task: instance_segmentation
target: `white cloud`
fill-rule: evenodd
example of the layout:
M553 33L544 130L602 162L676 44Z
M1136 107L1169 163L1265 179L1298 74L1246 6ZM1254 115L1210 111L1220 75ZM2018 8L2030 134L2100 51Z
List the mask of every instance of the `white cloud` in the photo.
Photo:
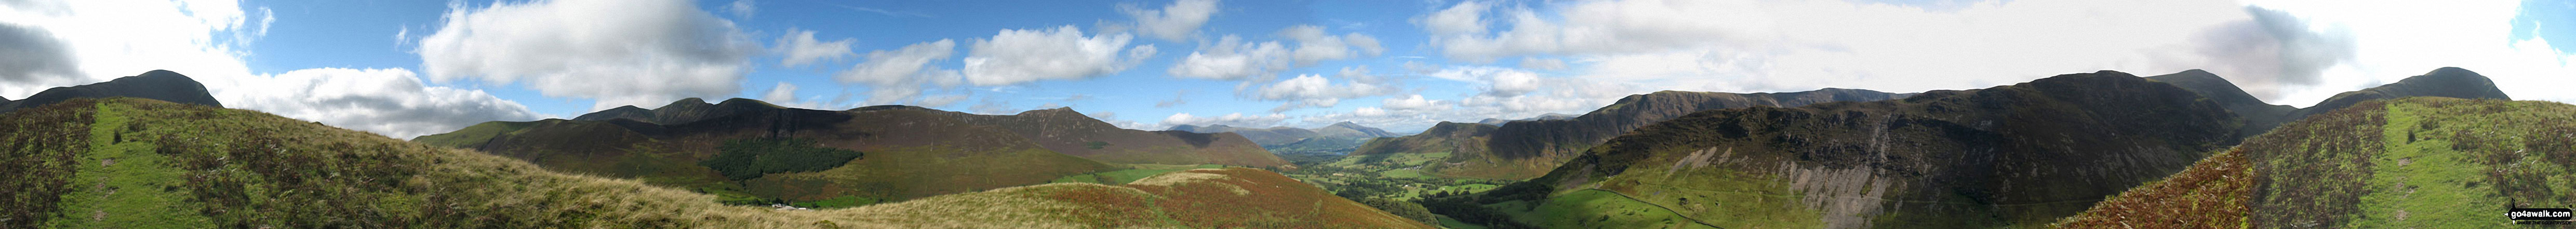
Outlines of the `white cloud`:
M1436 35L1443 34L1481 34L1486 32L1489 21L1482 16L1494 6L1490 3L1478 1L1463 1L1452 6L1417 19L1414 21L1429 32Z
M1322 27L1311 25L1296 25L1282 30L1277 34L1296 43L1293 48L1276 41L1250 43L1235 35L1224 36L1212 45L1204 44L1191 54L1173 65L1166 73L1186 78L1217 79L1221 80L1250 79L1265 81L1272 75L1292 68L1310 66L1320 61L1345 59L1379 55L1385 50L1374 37L1357 33L1338 35L1327 34Z
M1167 72L1171 75L1189 78L1232 80L1255 76L1264 76L1290 68L1293 64L1289 59L1290 51L1278 42L1244 43L1239 36L1228 35L1221 38L1213 45L1204 45L1172 66Z
M1443 104L1448 101L1426 99L1422 95L1417 94L1406 97L1387 98L1381 101L1381 106L1385 109L1398 111L1415 112L1437 111L1450 109L1450 105Z
M738 93L744 75L752 68L748 58L762 49L732 22L703 11L688 0L559 0L521 3L501 3L478 9L452 3L438 31L419 40L424 70L431 79L442 82L460 79L476 79L493 84L523 83L547 96L596 99L593 110L629 105L651 106L686 97L722 97Z
M1255 98L1268 101L1293 101L1272 110L1273 113L1307 107L1331 107L1337 105L1341 99L1383 95L1395 93L1399 87L1384 85L1380 78L1370 74L1365 67L1344 68L1336 77L1348 80L1347 82L1336 84L1326 77L1310 74L1302 75L1264 86L1254 92Z
M1362 116L1384 116L1388 114L1386 110L1378 108L1372 107L1362 107L1354 110L1351 114Z
M1216 13L1219 3L1215 0L1178 0L1160 9L1145 9L1132 5L1122 5L1117 9L1122 13L1127 14L1136 21L1135 29L1142 34L1148 36L1166 40L1182 40L1192 35Z
M0 85L0 93L19 98L45 88L94 83L162 68L183 74L205 85L212 96L231 108L257 110L287 117L402 138L448 131L488 120L529 120L545 117L529 111L525 106L476 90L424 85L414 72L403 69L352 69L330 68L296 70L274 75L253 75L241 57L249 54L241 49L275 18L264 15L253 25L237 3L228 1L193 1L189 2L100 0L56 2L23 9L11 2L13 10L36 10L0 13L0 24L40 28L60 43L9 42L14 45L52 45L57 47L12 47L10 51L61 49L74 53L69 57L77 59L78 72L40 83L13 82ZM0 66L27 66L31 63L0 59ZM34 66L52 65L39 62Z
M1346 59L1365 55L1370 56L1378 55L1384 51L1375 38L1362 34L1354 33L1338 36L1326 34L1322 27L1313 25L1297 25L1282 30L1280 34L1297 42L1298 46L1294 52L1295 61L1302 65L1324 60Z
M1086 37L1076 27L1068 25L1048 30L1026 30L1006 29L990 39L976 39L969 48L969 55L963 59L964 64L962 72L966 82L979 86L997 86L1052 79L1078 79L1111 74L1124 70L1156 52L1153 45L1128 46L1132 36L1126 34L1104 35Z
M1439 71L1427 74L1432 77L1479 84L1483 90L1482 95L1504 97L1517 96L1539 90L1541 82L1537 73L1518 69L1499 67L1477 66L1463 66L1443 69Z
M124 0L98 0L94 1L56 1L14 2L0 8L0 27L9 27L13 34L1 35L10 41L0 48L8 56L0 58L9 69L0 71L0 97L22 98L48 88L94 83L157 69L181 72L203 81L212 78L246 76L251 74L242 58L245 44L243 34L257 35L256 29L245 25L252 22L243 8L232 1L199 1L191 2Z
M404 69L364 69L321 68L297 70L271 76L232 77L208 82L208 87L229 89L215 94L229 107L258 110L282 116L405 139L422 135L448 132L485 121L528 121L547 117L531 111L522 104L498 98L482 91L424 85L414 72Z
M867 56L867 60L836 74L835 80L846 83L855 82L871 85L871 92L866 104L891 104L914 101L918 105L936 104L943 105L957 101L963 98L948 98L941 101L924 101L918 100L926 87L952 88L960 84L962 76L955 70L942 69L932 64L948 60L956 53L954 40L943 39L938 41L915 43L892 51L882 50L871 51Z
M1534 8L1463 2L1416 20L1431 34L1431 46L1457 61L1480 62L1522 56L1524 68L1551 69L1550 60L1530 60L1530 56L1563 56L1576 77L1638 89L1745 92L1805 91L1825 87L1862 88L1894 92L1980 88L2060 74L2112 70L2149 75L2199 68L2226 76L2259 95L2272 93L2274 87L2301 88L2317 76L2340 77L2322 69L2350 64L2349 44L2337 29L2296 23L2297 18L2266 16L2235 1L2213 0L2167 1L2100 1L2034 0L1978 3L1932 11L1910 6L1842 1L1783 1L1715 0L1706 1L1618 0L1539 4Z
M856 39L847 38L828 42L820 41L814 38L815 31L791 28L787 34L781 37L775 42L777 51L785 55L781 64L785 66L794 67L821 61L839 60L855 54L850 47Z
M2522 39L2513 38L2511 23L2521 3L2510 1L2444 2L2369 1L2365 2L2276 0L2272 1L2253 1L2254 5L2286 12L2314 26L2348 30L2352 37L2354 57L2348 64L2322 69L2323 78L2310 87L2284 87L2284 99L2269 102L2299 106L2309 106L2336 93L2394 82L2409 76L2419 75L2440 67L2462 67L2492 78L2501 89L2514 99L2576 102L2576 91L2566 88L2576 82L2576 56L2562 52L2576 47L2553 47L2538 36ZM2412 12L2443 17L2390 17L2388 12Z
M1192 115L1188 113L1176 113L1162 120L1159 124L1163 127L1182 125L1196 125L1200 126L1225 125L1243 127L1263 127L1274 126L1290 118L1282 114L1260 115L1247 115L1240 113L1233 113L1221 116L1213 116L1205 117Z
M761 100L774 103L785 103L792 102L796 99L795 92L798 88L796 85L786 82L778 82L775 86L761 97Z
M755 0L736 0L722 8L736 17L740 19L748 19L755 15L757 11Z

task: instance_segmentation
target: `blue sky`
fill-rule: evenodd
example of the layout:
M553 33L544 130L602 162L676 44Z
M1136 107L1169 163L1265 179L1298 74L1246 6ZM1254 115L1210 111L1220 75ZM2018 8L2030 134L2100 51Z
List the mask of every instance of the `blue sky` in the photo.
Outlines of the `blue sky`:
M1629 95L1656 91L1785 92L1831 87L1903 92L1991 87L2059 74L2114 70L2149 75L2203 68L2221 74L2271 103L2305 106L2335 93L2371 86L2446 66L2465 67L2492 76L2516 99L2576 101L2576 61L2576 4L2569 1L2350 2L2285 0L2095 1L1866 1L1612 0L1598 1L1245 1L1221 0L1051 1L542 0L538 1L97 0L0 3L3 41L25 42L0 51L51 58L0 59L2 66L35 66L0 72L0 96L18 98L49 87L89 83L154 69L170 69L199 78L228 105L404 138L446 131L479 122L564 118L624 104L650 108L684 97L759 99L816 110L899 103L990 115L1066 106L1124 127L1156 130L1179 124L1316 127L1342 121L1415 132L1438 122L1583 113Z

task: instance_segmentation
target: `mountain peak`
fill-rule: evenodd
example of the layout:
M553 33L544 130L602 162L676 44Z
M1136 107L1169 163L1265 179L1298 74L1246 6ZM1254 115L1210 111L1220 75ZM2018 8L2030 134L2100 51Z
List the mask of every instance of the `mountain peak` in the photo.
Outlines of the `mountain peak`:
M2457 67L2442 67L2424 74L2427 75L2467 75L2484 77L2472 71Z
M657 109L671 108L675 106L698 105L711 105L713 104L706 103L703 99L694 97L689 97L691 98L686 98L675 101Z
M47 89L25 98L13 101L0 100L0 112L55 103L76 98L132 97L166 101L176 103L223 107L219 100L214 99L203 84L187 76L167 70L154 70L133 76L117 78L109 81L82 85Z
M2190 69L2175 74L2179 74L2203 75L2215 76L2215 74L2206 71L2202 69Z

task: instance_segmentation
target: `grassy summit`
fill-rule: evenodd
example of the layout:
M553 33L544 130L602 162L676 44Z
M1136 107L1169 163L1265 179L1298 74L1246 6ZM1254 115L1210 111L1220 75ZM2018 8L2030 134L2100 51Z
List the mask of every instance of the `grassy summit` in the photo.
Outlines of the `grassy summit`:
M1119 227L1196 227L1427 228L1417 223L1338 198L1275 173L1245 168L1188 170L1146 178L1127 185L1049 184L926 197L902 202L829 210L787 210L718 204L715 196L649 185L642 182L553 172L517 159L415 143L244 110L223 109L139 99L121 98L100 100L78 99L0 116L0 177L7 198L0 198L0 228L310 228L333 227L386 228L586 228L609 227L874 228L1005 227L1022 228Z

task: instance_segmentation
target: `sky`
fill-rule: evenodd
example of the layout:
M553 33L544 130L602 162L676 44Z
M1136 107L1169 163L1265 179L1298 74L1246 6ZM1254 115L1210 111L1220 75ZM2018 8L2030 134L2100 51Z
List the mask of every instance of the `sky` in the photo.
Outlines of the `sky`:
M2147 76L2200 68L2221 75L2269 103L2306 107L2337 93L2391 82L2450 65L2491 76L2512 98L2576 102L2576 1L2096 0L1830 0L1376 1L1372 0L910 1L680 0L395 1L385 0L0 0L0 97L22 98L47 88L94 83L156 69L173 70L204 82L224 105L402 138L446 132L481 122L566 118L618 106L658 107L683 98L753 98L784 106L836 110L893 103L991 115L1064 106L1125 128L1159 130L1178 125L1286 126L1312 128L1347 121L1404 133L1441 123L1586 113L1628 95L1660 91L1785 92L1846 87L1898 93L1986 88L2056 75L2111 70Z

